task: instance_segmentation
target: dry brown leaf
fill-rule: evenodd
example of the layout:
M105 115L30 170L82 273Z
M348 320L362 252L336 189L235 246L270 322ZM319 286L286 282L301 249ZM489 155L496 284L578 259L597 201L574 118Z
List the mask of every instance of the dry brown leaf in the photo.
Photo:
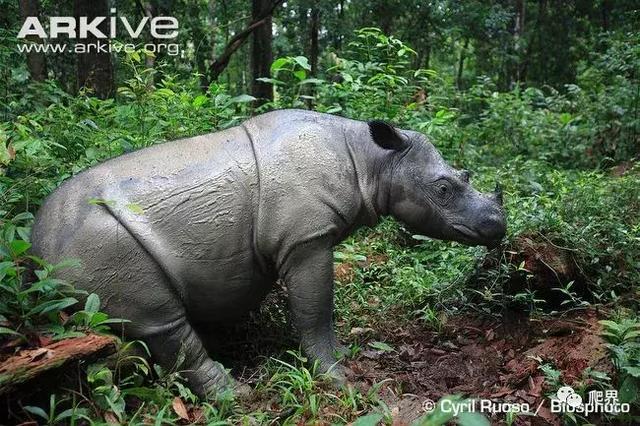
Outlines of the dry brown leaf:
M175 397L173 400L172 405L173 409L177 415L181 418L185 420L189 420L189 417L186 406L185 407L184 403L180 397Z
M52 338L48 336L38 335L37 337L39 345L43 347L49 345L53 340Z
M486 340L490 342L491 341L494 339L495 335L495 333L493 329L489 329L486 333L485 336Z
M120 423L114 413L113 413L109 411L104 413L104 417L105 421L109 424L120 424Z
M205 419L204 417L204 413L203 409L199 407L195 407L192 411L193 419L193 423L196 424L203 423Z
M490 395L491 398L501 398L507 395L511 394L516 390L512 389L503 387L497 391L491 394Z

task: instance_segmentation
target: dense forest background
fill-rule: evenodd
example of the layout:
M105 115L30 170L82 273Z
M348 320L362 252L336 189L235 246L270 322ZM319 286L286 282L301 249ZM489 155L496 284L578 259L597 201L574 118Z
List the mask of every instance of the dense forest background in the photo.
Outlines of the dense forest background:
M106 0L0 0L0 393L6 397L6 423L32 419L42 423L275 424L445 424L453 418L437 411L427 415L412 398L483 396L537 404L567 384L586 399L589 391L615 389L632 412L583 417L577 414L539 413L547 424L637 423L640 406L640 319L637 314L640 273L640 169L636 164L640 146L640 11L637 1L532 1L180 0L134 1ZM74 264L53 265L29 255L29 234L34 214L44 198L64 180L101 161L151 144L226 128L260 112L293 106L365 120L380 119L425 133L451 164L474 171L474 186L487 191L499 180L504 186L509 231L504 245L492 251L414 236L393 220L359 232L336 248L336 322L341 339L349 345L350 386L339 390L328 387L298 351L287 333L272 335L287 323L284 295L279 293L242 329L233 331L221 356L239 380L254 387L254 399L245 402L225 396L202 402L186 388L178 368L167 373L128 349L145 345L118 339L116 358L92 357L64 369L54 382L34 382L23 374L7 373L12 358L26 352L36 364L47 361L51 345L67 341L75 348L117 320L100 311L100 301L55 278L55 271ZM145 26L140 39L131 39L119 24L113 46L135 45L128 53L21 52L18 34L26 16L38 16L45 27L53 16L125 17L135 25L144 18L175 17L180 24L177 39L155 40ZM529 424L531 417L512 413L490 419L505 424ZM73 45L74 40L29 37L26 43ZM483 416L455 418L460 424L488 424ZM178 43L179 51L173 55L162 43Z
M373 27L404 42L414 50L407 57L407 66L416 69L435 69L454 82L460 90L469 89L481 77L488 77L501 92L519 85L542 87L549 86L562 91L567 84L575 83L585 67L585 62L595 54L605 52L613 40L606 37L617 33L617 40L637 30L637 4L632 1L464 1L287 1L256 0L252 1L84 1L54 2L43 0L2 1L3 14L1 18L5 48L5 83L12 83L13 95L17 92L14 84L27 84L27 69L32 80L53 79L70 94L82 87L92 88L102 98L115 95L115 90L132 74L120 55L76 55L32 54L26 59L17 57L11 41L27 16L41 16L46 23L49 16L113 16L110 10L115 7L117 16L125 16L137 24L143 17L174 16L181 26L177 41L183 48L181 55L171 56L163 52L146 60L146 66L160 65L163 71L184 79L198 72L200 86L204 91L212 82L226 84L232 92L249 93L260 99L273 99L267 83L255 82L259 78L270 77L269 69L274 58L300 55L308 57L311 76L326 75L351 48L355 29ZM118 21L118 41L140 43L139 39L128 39ZM106 31L110 26L106 23L99 27Z

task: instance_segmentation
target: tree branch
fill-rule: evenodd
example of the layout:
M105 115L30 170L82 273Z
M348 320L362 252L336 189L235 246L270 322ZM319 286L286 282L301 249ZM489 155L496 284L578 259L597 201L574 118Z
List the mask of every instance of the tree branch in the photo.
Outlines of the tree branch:
M221 55L213 61L209 68L209 75L210 81L215 81L217 79L227 66L232 56L244 43L253 32L255 30L266 22L273 13L276 7L281 4L284 0L275 0L265 14L252 22L244 29L230 39Z

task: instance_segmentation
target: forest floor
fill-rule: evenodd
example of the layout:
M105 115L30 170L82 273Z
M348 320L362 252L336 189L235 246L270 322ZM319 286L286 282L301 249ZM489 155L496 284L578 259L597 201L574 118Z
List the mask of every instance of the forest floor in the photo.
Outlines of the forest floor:
M551 392L541 365L547 364L559 373L562 383L578 387L590 384L584 374L591 369L609 374L613 372L601 334L600 315L595 309L573 311L560 316L531 318L526 313L508 312L500 318L468 314L449 318L441 330L434 330L418 325L390 322L377 324L374 328L352 330L348 340L355 341L363 349L353 358L345 360L349 383L364 395L378 383L380 397L390 409L395 425L409 425L412 421L425 414L425 406L447 395L464 395L469 397L490 399L497 402L527 403L536 416L520 416L515 420L515 425L560 425L562 420L550 411L549 396ZM265 410L275 417L286 418L288 413L266 394L258 392L243 403L248 411ZM236 374L242 382L255 386L261 381L259 366L247 367L242 358L249 357L255 360L250 351L235 351L235 366L242 366L242 371ZM328 404L322 408L319 417L328 424L340 415ZM370 342L384 342L387 346L380 348ZM503 419L495 418L491 422L500 424ZM251 346L259 344L260 338L252 341ZM263 346L259 352L266 354ZM265 336L266 341L274 340Z
M597 312L583 310L561 318L546 318L532 319L523 314L511 313L501 320L481 319L475 316L466 315L451 319L440 333L415 327L392 327L382 331L384 341L397 349L393 352L365 351L356 359L347 364L352 372L351 380L365 386L389 378L401 385L404 395L395 395L387 387L386 398L398 425L407 424L424 413L425 400L437 401L444 396L458 394L502 402L527 403L540 417L520 417L515 424L560 424L560 420L550 412L544 373L539 367L543 363L551 364L559 371L565 384L571 385L583 379L583 371L588 367L608 373L612 370L600 332Z

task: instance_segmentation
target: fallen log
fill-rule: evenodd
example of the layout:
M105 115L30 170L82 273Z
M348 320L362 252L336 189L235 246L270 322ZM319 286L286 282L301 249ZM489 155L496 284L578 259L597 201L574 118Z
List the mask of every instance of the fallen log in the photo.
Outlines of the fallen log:
M23 350L10 357L0 364L0 395L4 394L37 378L44 374L69 366L77 361L89 361L110 355L116 351L116 339L110 336L90 334L85 336L58 341L39 348Z

